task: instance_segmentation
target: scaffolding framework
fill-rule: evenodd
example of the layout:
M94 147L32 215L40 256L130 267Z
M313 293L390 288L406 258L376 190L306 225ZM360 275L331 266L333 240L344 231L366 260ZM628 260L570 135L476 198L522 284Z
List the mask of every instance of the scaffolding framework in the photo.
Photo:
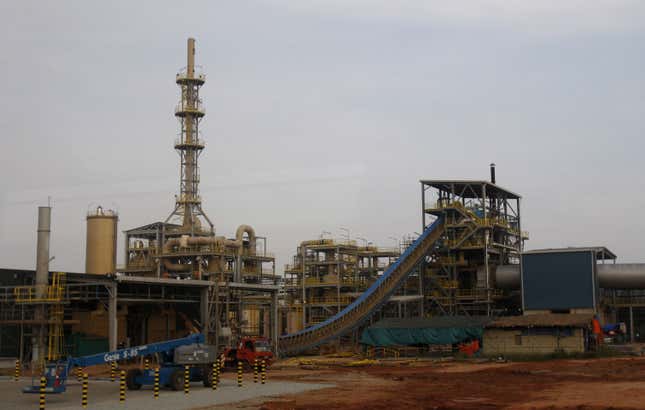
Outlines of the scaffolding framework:
M286 332L290 333L321 322L337 313L349 304L374 282L400 254L398 249L381 248L369 245L359 247L355 241L326 239L303 241L293 258L293 262L285 266L285 286L287 318Z
M494 269L500 265L519 263L519 257L528 234L521 230L520 195L487 181L433 180L421 180L422 229L428 226L428 216L443 217L445 221L445 231L438 244L428 256L423 279L424 294L427 300L426 315L443 314L459 314L490 315L504 310L504 300L509 296L497 288L493 280Z

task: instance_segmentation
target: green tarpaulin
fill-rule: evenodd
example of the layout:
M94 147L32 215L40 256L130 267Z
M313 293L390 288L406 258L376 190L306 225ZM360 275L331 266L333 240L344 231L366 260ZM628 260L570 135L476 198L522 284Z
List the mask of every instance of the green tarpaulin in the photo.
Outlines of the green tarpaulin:
M483 334L483 326L491 320L487 317L444 316L446 317L426 318L394 319L385 319L365 329L362 334L360 342L366 345L383 347L387 346L424 345L441 345L459 343L471 339L481 339Z

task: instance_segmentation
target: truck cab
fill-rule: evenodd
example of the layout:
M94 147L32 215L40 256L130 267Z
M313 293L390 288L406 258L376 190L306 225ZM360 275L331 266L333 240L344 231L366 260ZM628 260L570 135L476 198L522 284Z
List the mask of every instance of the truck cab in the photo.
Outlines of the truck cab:
M273 358L273 354L271 350L271 343L267 338L259 337L245 337L240 340L236 347L226 348L222 355L226 367L237 368L237 363L241 362L248 367L253 367L256 359L260 362L263 359L268 366L270 364Z

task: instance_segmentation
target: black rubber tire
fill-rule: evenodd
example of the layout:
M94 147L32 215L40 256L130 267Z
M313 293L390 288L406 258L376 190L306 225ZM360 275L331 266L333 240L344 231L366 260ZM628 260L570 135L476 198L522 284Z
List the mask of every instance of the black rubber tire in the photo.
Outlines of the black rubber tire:
M182 369L176 369L176 370L172 372L170 379L170 387L174 390L178 391L179 390L183 390L184 386L184 373Z
M140 369L131 369L127 371L126 380L126 385L129 391L130 390L138 390L141 388L141 384L136 383L135 378L143 373Z
M209 365L202 367L202 372L203 380L202 380L204 387L211 387L212 385L211 380L212 382L213 371L213 367L212 365L208 366Z

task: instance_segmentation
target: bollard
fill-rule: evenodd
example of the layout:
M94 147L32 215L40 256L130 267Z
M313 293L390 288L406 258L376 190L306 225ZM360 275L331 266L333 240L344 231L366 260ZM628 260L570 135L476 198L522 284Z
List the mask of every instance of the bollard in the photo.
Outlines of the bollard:
M223 364L223 359L218 359L217 364L217 381L218 385L220 381L221 368L222 370Z
M212 390L216 390L218 386L218 374L219 368L218 370L219 364L217 360L215 363L214 361L212 365L211 376L211 386Z
M237 374L237 381L238 387L242 387L243 385L243 366L242 361L239 361L238 359Z
M86 409L88 402L88 374L83 372L82 389L81 402L81 406Z
M154 394L153 392L154 399L158 399L159 395L159 369L157 366L154 370L154 390L153 388Z
M111 381L114 382L116 378L116 369L117 367L116 362L112 361L111 363L110 361L111 367L111 371L110 373Z
M265 384L266 380L266 361L263 359L262 358L261 365L261 384Z
M257 357L254 361L254 369L253 382L256 383L258 382L258 360Z
M149 370L150 366L149 368L149 361L146 357L145 359L144 362L144 370Z
M47 383L46 379L43 375L40 380L40 389L39 406L39 410L45 410L45 393L46 383Z
M21 370L20 361L18 360L16 360L15 365L14 381L18 381L21 375Z
M124 404L126 397L126 379L125 381L126 376L126 372L122 369L120 372L120 381L119 379L120 385L120 392L119 401Z
M184 391L185 395L188 395L189 394L190 382L190 369L189 365L185 365L184 370Z
M84 368L82 367L76 367L75 370L77 381L82 382L83 378Z

